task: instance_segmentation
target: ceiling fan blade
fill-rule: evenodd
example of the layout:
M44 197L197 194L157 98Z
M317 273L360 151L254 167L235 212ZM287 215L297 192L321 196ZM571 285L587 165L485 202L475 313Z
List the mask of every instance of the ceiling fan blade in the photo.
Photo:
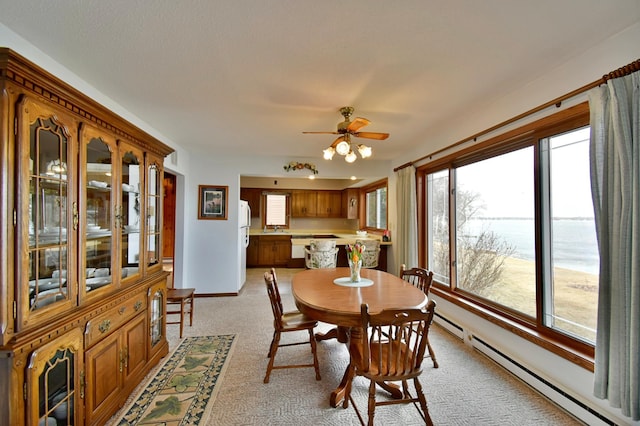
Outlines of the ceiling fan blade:
M347 131L352 133L369 124L371 122L367 119L359 117L357 117L347 126Z
M356 137L371 139L380 140L384 140L388 138L390 133L365 132L358 132L352 134Z
M301 133L306 134L341 134L338 132L326 132L318 131L316 132L304 131Z

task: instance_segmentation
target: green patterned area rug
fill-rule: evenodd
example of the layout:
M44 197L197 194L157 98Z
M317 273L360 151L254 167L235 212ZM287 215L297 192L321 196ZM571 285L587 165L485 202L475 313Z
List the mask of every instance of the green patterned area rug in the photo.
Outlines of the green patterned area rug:
M135 425L198 425L208 419L220 381L228 363L235 340L235 335L219 335L214 336L188 337L184 339L142 391L138 393L132 404L125 411L125 415L114 424L122 426Z

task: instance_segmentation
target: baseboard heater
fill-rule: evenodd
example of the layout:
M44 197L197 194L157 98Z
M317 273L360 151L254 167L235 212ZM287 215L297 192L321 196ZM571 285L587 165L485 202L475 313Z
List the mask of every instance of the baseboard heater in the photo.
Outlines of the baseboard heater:
M618 424L585 404L547 380L478 337L474 335L469 335L472 347L495 362L520 379L560 407L582 421L590 425L599 424L616 426ZM465 339L465 333L464 328L447 318L436 313L436 323L457 337L464 341Z

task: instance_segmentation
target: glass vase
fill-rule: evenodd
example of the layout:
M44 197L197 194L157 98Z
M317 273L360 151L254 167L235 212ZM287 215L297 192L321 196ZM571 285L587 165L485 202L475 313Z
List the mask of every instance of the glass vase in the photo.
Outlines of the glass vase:
M360 282L361 280L360 272L362 263L362 260L360 259L356 262L355 262L350 259L348 259L349 266L350 270L350 281L353 282Z

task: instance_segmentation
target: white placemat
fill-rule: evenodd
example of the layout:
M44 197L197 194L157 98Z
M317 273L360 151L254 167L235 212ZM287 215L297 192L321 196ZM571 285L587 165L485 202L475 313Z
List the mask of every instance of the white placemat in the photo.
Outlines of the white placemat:
M373 285L373 281L369 279L365 278L360 278L362 279L358 282L352 282L350 278L351 277L344 277L340 278L336 278L334 281L335 284L343 286L352 287L365 287Z

